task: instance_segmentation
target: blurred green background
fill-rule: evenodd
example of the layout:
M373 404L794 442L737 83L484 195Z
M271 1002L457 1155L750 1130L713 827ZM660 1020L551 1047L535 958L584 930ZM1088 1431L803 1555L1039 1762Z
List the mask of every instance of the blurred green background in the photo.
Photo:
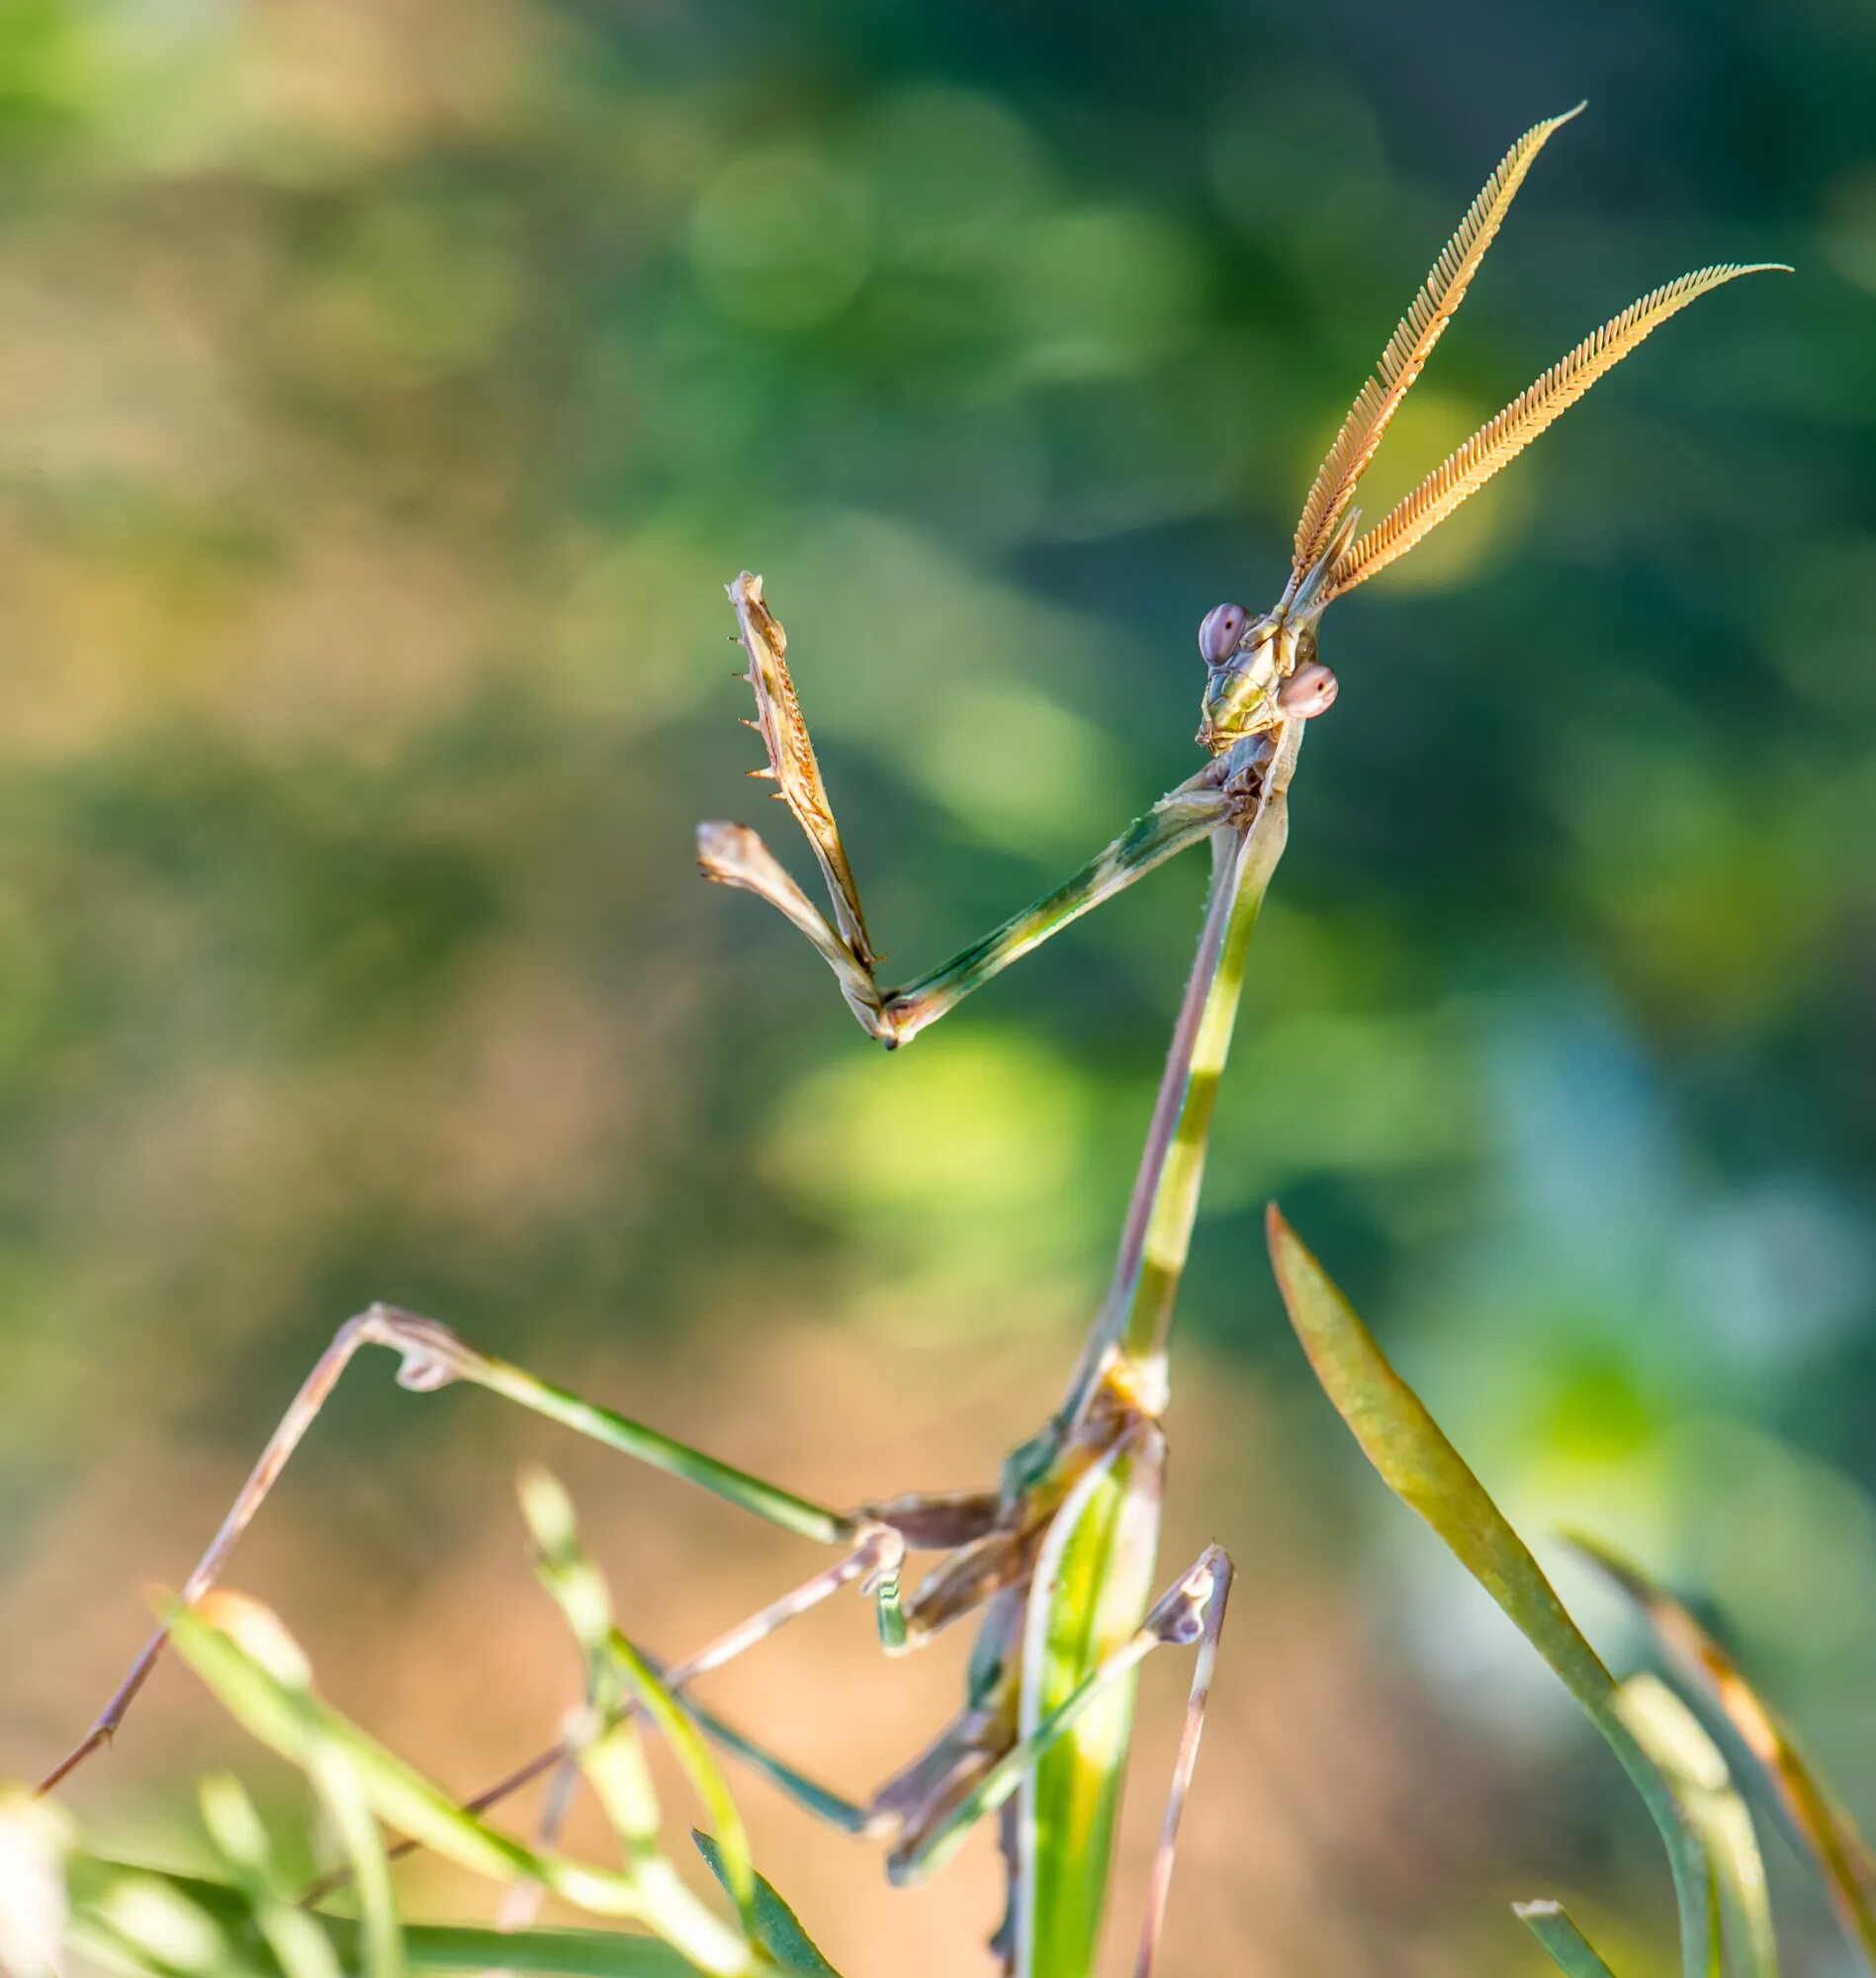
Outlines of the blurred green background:
M775 916L695 879L693 821L758 812L722 583L764 572L879 938L915 973L1054 881L1194 764L1198 619L1218 598L1272 599L1313 464L1435 250L1510 139L1580 96L1364 491L1372 515L1587 329L1655 282L1715 259L1794 261L1680 317L1424 551L1332 614L1324 650L1345 689L1307 750L1225 1097L1175 1367L1172 1562L1215 1534L1244 1569L1173 1911L1172 1968L1326 1974L1526 1968L1508 1896L1565 1895L1621 1970L1664 1970L1671 1924L1661 1861L1624 1783L1518 1638L1372 1479L1308 1381L1269 1285L1256 1216L1277 1192L1527 1532L1572 1517L1621 1541L1706 1604L1868 1816L1876 1815L1876 1260L1868 1212L1876 1123L1876 9L1866 0L1618 6L765 6L509 0L13 0L0 40L0 1769L35 1773L86 1723L140 1636L144 1581L179 1578L333 1324L380 1296L809 1491L840 1499L982 1480L1054 1402L1110 1253L1198 917L1197 857L1079 927L896 1059L864 1043L820 965ZM578 1676L523 1563L511 1474L539 1453L575 1484L635 1627L672 1654L810 1568L793 1545L466 1395L403 1396L378 1362L351 1377L232 1574L288 1612L338 1698L468 1789L538 1747ZM961 1642L888 1668L845 1602L712 1692L854 1791L910 1753L953 1698ZM987 1842L916 1895L749 1787L760 1857L847 1970L968 1970L997 1908ZM172 1667L72 1796L110 1839L188 1856L190 1773L226 1756L291 1795ZM1120 1899L1131 1913L1185 1672L1151 1674ZM1841 1969L1831 1926L1781 1854L1773 1870L1802 1970ZM1633 1654L1610 1607L1561 1575L1611 1656ZM468 1909L476 1891L418 1870L418 1901Z

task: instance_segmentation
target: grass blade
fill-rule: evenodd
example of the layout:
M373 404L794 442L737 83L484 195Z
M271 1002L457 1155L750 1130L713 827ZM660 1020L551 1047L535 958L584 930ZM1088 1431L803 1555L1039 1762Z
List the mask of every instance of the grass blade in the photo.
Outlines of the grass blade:
M539 1928L509 1933L488 1926L405 1924L403 1948L412 1971L474 1972L501 1969L548 1978L695 1978L695 1967L675 1949L655 1936L586 1929ZM241 1932L250 1910L245 1890L226 1883L151 1869L80 1852L71 1860L75 1924L88 1935L92 1919L120 1881L163 1886L231 1936ZM360 1969L360 1927L351 1920L309 1910L298 1912L341 1970Z
M161 1875L131 1870L116 1877L90 1903L74 1907L69 1933L71 1942L106 1961L168 1978L228 1978L258 1976L253 1962L237 1953L234 1942L244 1919L238 1908L223 1916L195 1899L194 1892Z
M306 1771L323 1748L341 1751L376 1817L461 1865L504 1884L531 1879L590 1914L645 1922L671 1938L700 1969L739 1978L753 1967L748 1944L695 1901L674 1877L648 1890L643 1871L614 1871L553 1851L535 1850L460 1807L449 1793L357 1728L313 1693L305 1658L275 1616L244 1596L216 1591L192 1609L173 1605L165 1615L178 1654L252 1736ZM681 1911L671 1889L691 1906Z
M342 1745L321 1742L308 1754L307 1771L340 1844L358 1900L363 1978L404 1978L405 1966L401 1920L387 1852L362 1781Z
M448 1971L503 1971L544 1974L566 1974L566 1978L695 1978L696 1967L677 1950L656 1936L574 1929L535 1929L508 1933L491 1928L443 1925L406 1925L406 1951L412 1968ZM348 1927L340 1921L321 1919L343 1953L348 1940Z
M342 1978L340 1962L313 1917L290 1899L279 1876L271 1841L251 1799L231 1774L204 1778L198 1792L204 1822L218 1852L245 1898L251 1917L286 1978Z
M1133 1637L1150 1602L1157 1542L1163 1446L1156 1438L1145 1449L1122 1443L1079 1482L1058 1513L1036 1566L1027 1634L1020 1737L1027 1738L1081 1690L1102 1663ZM1092 1969L1105 1909L1117 1813L1132 1715L1134 1679L1117 1682L1041 1755L1024 1780L1019 1805L1019 1873L1016 1886L1017 1969L1022 1978L1083 1978Z
M1639 1742L1671 1782L1705 1843L1725 1913L1735 1969L1744 1978L1777 1978L1778 1959L1764 1864L1750 1813L1733 1780L1721 1751L1682 1700L1654 1676L1645 1673L1628 1678L1621 1686L1618 1708Z
M1706 1693L1735 1730L1774 1800L1779 1804L1819 1873L1846 1935L1872 1972L1876 1972L1876 1862L1850 1816L1801 1751L1787 1725L1760 1698L1733 1661L1687 1608L1612 1548L1582 1533L1569 1533L1566 1542L1634 1603L1671 1663Z
M1554 1961L1569 1978L1613 1978L1613 1972L1561 1905L1549 1899L1513 1904L1514 1914L1525 1923Z
M748 1933L755 1936L758 1879L752 1861L746 1829L727 1783L698 1727L647 1660L623 1634L614 1629L609 1644L612 1655L624 1669L648 1714L659 1727L715 1825L723 1866L721 1881L735 1902Z
M1288 1311L1320 1384L1388 1486L1427 1521L1556 1671L1611 1747L1646 1802L1662 1836L1674 1877L1685 1978L1718 1978L1720 1946L1712 1916L1712 1879L1705 1848L1668 1782L1642 1748L1620 1714L1615 1681L1570 1617L1535 1560L1409 1386L1399 1376L1322 1268L1272 1204L1266 1220L1272 1259Z
M856 1837L866 1834L870 1823L867 1810L812 1779L722 1719L695 1702L686 1691L684 1702L687 1712L717 1748L728 1751L767 1778L781 1792L826 1825ZM762 1881L759 1873L757 1879L759 1897Z
M806 1974L808 1978L840 1978L838 1974L808 1934L791 1908L765 1878L757 1873L755 1898L753 1907L756 1938L767 1955L784 1971ZM711 1871L731 1895L725 1851L714 1838L696 1830L691 1837Z
M651 1663L613 1624L611 1602L602 1577L580 1547L572 1502L562 1486L545 1470L525 1472L520 1484L523 1511L538 1550L537 1569L544 1585L559 1603L588 1659L596 1679L595 1696L626 1685L664 1736L715 1825L721 1852L723 1884L735 1902L747 1933L755 1937L757 1882L744 1823L723 1773L708 1749L700 1729Z

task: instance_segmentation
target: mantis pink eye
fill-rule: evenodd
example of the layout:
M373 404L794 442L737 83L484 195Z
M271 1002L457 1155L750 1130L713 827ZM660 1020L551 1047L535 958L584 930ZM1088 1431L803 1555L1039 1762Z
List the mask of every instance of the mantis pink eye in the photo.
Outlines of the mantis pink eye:
M1312 662L1298 669L1282 686L1278 695L1279 708L1288 716L1306 720L1324 712L1335 700L1339 687L1337 677L1329 668L1318 662Z
M1200 650L1207 666L1221 665L1236 646L1248 622L1248 615L1242 606L1235 603L1222 603L1212 608L1203 621L1199 633Z

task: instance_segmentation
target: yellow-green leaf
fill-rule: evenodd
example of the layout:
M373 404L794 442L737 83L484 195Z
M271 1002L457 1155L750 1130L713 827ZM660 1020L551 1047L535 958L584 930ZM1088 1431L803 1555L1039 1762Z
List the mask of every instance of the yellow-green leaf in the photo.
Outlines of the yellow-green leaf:
M1844 1931L1871 1970L1876 1973L1876 1860L1847 1811L1800 1750L1787 1725L1757 1694L1734 1662L1688 1610L1636 1566L1596 1539L1573 1532L1567 1542L1634 1602L1672 1664L1707 1693L1735 1730L1773 1797L1780 1803L1818 1870Z
M1268 1231L1278 1282L1292 1320L1320 1383L1388 1486L1427 1521L1545 1658L1585 1709L1598 1717L1613 1710L1614 1679L1574 1624L1540 1567L1410 1387L1401 1379L1327 1275L1273 1205L1268 1215Z
M521 1504L538 1551L537 1570L545 1587L557 1601L590 1663L603 1704L612 1700L604 1692L630 1691L664 1736L712 1818L721 1849L724 1885L736 1903L747 1932L754 1935L757 1883L745 1827L731 1791L695 1721L646 1657L612 1622L612 1603L603 1578L580 1546L572 1502L562 1486L545 1470L529 1469L520 1480Z
M1684 1978L1718 1978L1720 1947L1712 1917L1711 1875L1704 1846L1666 1779L1643 1750L1619 1713L1614 1679L1581 1634L1531 1554L1409 1386L1401 1379L1337 1288L1273 1204L1267 1214L1267 1230L1275 1272L1289 1314L1319 1382L1385 1482L1428 1522L1563 1679L1623 1764L1660 1830L1675 1879Z
M678 1946L699 1968L737 1978L754 1968L750 1946L691 1896L665 1861L635 1863L633 1873L605 1868L555 1850L531 1848L457 1804L450 1794L334 1710L313 1690L305 1659L276 1617L244 1596L219 1590L193 1608L170 1602L162 1609L176 1652L249 1733L301 1769L312 1770L323 1753L339 1752L376 1818L473 1871L506 1883L531 1880L591 1915L642 1920Z
M1644 1671L1623 1681L1617 1705L1638 1741L1671 1782L1705 1843L1733 1939L1736 1965L1742 1978L1777 1978L1778 1960L1764 1863L1750 1812L1733 1780L1722 1752L1683 1701L1654 1676Z

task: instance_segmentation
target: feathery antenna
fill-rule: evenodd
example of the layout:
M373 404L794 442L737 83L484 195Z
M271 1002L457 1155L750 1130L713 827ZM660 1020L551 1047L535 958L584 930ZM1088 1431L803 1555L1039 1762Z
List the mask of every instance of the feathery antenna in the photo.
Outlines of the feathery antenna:
M1364 383L1318 472L1300 515L1295 538L1293 583L1299 581L1324 556L1389 422L1462 301L1532 163L1552 134L1582 111L1581 103L1568 112L1543 121L1524 134L1507 152L1475 198L1382 353L1375 373Z
M1755 272L1790 271L1786 264L1722 264L1691 272L1644 296L1576 346L1462 445L1373 528L1357 539L1334 564L1319 594L1323 603L1348 590L1413 548L1638 346L1661 322L1703 295L1739 277Z

